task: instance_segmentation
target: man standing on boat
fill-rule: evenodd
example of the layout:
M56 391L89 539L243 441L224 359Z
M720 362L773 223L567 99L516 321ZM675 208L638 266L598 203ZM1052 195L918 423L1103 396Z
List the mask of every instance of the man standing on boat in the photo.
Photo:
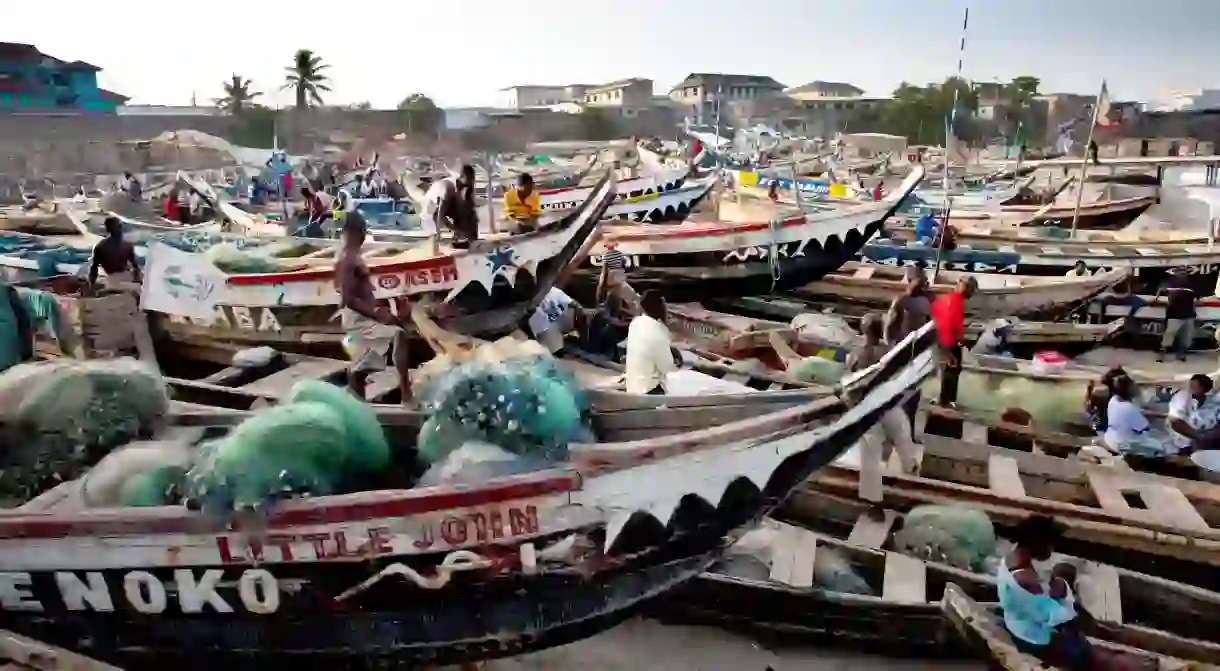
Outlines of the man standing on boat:
M438 180L429 188L426 198L425 217L429 218L434 228L433 237L433 254L439 254L439 237L442 226L454 232L452 246L456 248L468 248L478 237L478 223L474 200L475 172L473 166L467 164L462 166L461 172L457 177Z
M931 308L932 318L937 327L940 356L940 390L938 404L943 407L950 407L956 404L959 377L961 372L965 333L964 322L965 304L977 289L977 282L975 278L967 275L958 280L953 292L936 299Z
M882 472L892 449L897 451L903 474L915 474L918 468L918 452L899 408L892 408L883 415L878 423L871 427L860 442L860 467L859 494L862 499L877 503L883 501ZM854 372L865 369L881 360L887 349L883 337L883 321L879 314L868 314L862 320L861 327L864 343L852 351L847 360L848 370Z
M1179 360L1184 362L1194 337L1194 329L1196 314L1196 294L1189 282L1189 276L1185 268L1175 268L1167 284L1158 291L1154 299L1154 303L1163 293L1167 298L1163 327L1163 334L1156 361L1163 362L1166 350L1172 347L1175 351Z
M105 270L107 286L119 283L142 283L141 271L138 265L133 245L123 239L122 223L115 217L111 216L105 219L104 226L108 236L96 244L93 250L88 275L88 283L91 288L96 287L99 268Z
M886 342L892 347L912 333L923 327L931 318L931 299L924 270L909 266L904 270L904 293L893 300L886 315L884 329ZM915 435L915 417L921 398L921 392L917 389L904 404L903 409L910 423L912 439Z
M341 299L341 322L352 363L349 375L349 390L364 401L367 376L384 369L388 359L392 359L399 376L399 385L403 405L411 403L409 352L403 322L385 307L377 305L373 292L370 272L362 256L362 246L366 236L365 220L357 210L346 214L343 225L343 249L335 267L335 276Z

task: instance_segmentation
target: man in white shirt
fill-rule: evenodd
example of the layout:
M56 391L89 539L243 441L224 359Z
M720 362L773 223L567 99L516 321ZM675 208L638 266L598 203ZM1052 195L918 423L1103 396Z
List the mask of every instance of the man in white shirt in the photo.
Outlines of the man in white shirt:
M1178 391L1171 399L1169 404L1167 424L1170 438L1179 452L1192 449L1196 440L1203 438L1215 427L1215 414L1211 413L1206 418L1198 411L1208 400L1208 396L1213 387L1212 380L1207 375L1197 374L1192 376L1186 388Z
M1091 275L1084 261L1078 260L1071 271L1070 269L1065 275L1065 277L1073 278L1080 277L1085 277Z
M666 325L666 305L663 297L657 291L645 291L641 299L642 314L633 318L628 329L625 375L627 392L635 394L665 395L667 375L677 369L680 360L671 345L671 335Z

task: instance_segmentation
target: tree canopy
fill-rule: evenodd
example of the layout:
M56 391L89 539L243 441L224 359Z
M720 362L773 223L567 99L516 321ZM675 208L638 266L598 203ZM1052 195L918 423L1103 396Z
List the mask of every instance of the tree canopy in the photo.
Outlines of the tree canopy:
M286 75L283 90L292 90L295 95L295 104L297 108L302 109L312 106L319 106L323 104L322 92L330 92L329 84L331 79L323 73L330 67L319 56L309 49L301 49L295 52L292 64L286 67Z
M263 95L259 92L251 90L252 84L251 80L244 78L237 74L233 74L230 79L222 84L223 96L212 101L226 113L233 116L239 115L258 97Z
M411 93L399 103L398 107L408 128L408 132L434 134L440 130L444 123L444 113L427 95L420 93Z
M945 145L945 123L954 107L955 93L957 113L953 121L954 136L968 141L975 139L978 134L975 118L979 105L978 94L967 80L951 77L939 84L931 83L925 86L917 86L904 81L893 93L882 114L883 124L890 133L906 136L913 145Z

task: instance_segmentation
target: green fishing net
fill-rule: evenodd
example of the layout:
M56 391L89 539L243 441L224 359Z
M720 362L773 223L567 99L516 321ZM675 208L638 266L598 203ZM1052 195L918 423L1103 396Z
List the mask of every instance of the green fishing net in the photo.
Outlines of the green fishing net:
M390 462L390 449L383 429L376 415L368 404L362 402L345 389L319 380L304 380L295 384L285 401L287 403L322 403L338 413L349 441L344 451L344 470L352 472L373 472L385 468Z
M1010 409L1019 408L1029 413L1035 426L1044 429L1060 430L1083 420L1083 407L1086 382L1082 380L1051 380L982 373L965 370L960 375L957 402L958 409L982 415L991 420L999 421L1004 412ZM923 392L934 398L939 392L939 379L931 377L924 383Z
M419 452L427 463L437 463L465 442L480 441L496 445L516 455L546 462L566 461L569 442L592 440L592 434L584 420L589 401L571 374L559 368L549 356L537 356L497 362L471 361L463 363L430 378L420 395L432 414L419 436Z
M5 427L9 445L3 456L4 471L0 481L0 488L5 496L28 498L64 480L76 478L116 447L142 437L150 436L162 426L170 405L165 386L157 374L134 359L84 361L64 360L20 365L0 375L0 421Z
M826 385L831 385L838 382L846 372L846 368L843 364L817 356L810 356L791 366L787 371L789 375L803 381Z
M187 470L180 466L162 466L132 475L122 485L118 493L118 503L123 506L138 507L152 507L172 504L177 502L177 493L185 478Z
M995 555L997 550L997 538L991 521L985 513L977 509L961 505L926 505L913 508L906 516L901 530L895 534L894 542L897 549L929 561L941 562L970 571L983 571L987 569L989 559Z

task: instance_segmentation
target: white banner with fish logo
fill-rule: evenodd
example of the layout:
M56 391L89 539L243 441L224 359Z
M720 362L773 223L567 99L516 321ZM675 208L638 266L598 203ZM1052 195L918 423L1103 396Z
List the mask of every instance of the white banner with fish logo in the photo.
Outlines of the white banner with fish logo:
M155 243L148 248L144 273L141 308L145 310L186 317L210 323L215 317L217 303L226 281L224 273L198 255L185 252L161 243Z

